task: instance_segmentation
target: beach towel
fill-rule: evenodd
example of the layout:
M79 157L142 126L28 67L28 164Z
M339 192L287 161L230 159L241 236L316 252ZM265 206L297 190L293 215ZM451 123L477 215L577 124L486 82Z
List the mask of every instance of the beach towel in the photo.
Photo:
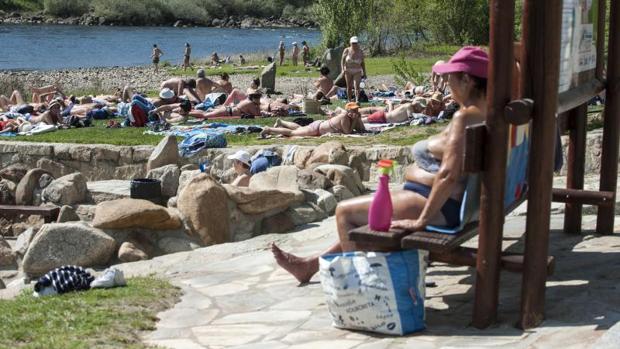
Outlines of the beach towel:
M224 148L228 145L225 136L222 134L196 134L191 136L184 139L179 145L179 154L184 157L190 157L204 149L213 148Z

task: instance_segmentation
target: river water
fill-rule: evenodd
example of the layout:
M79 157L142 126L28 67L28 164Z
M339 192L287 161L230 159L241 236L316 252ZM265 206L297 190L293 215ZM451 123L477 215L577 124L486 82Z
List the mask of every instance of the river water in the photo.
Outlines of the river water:
M259 53L272 55L276 53L279 41L283 39L289 52L293 41L306 41L311 45L319 44L320 38L320 31L301 28L256 28L252 29L206 28L140 27L45 25L0 25L0 70L42 70L87 67L131 66L149 64L153 44L157 43L164 53L161 59L178 65L182 60L185 41L192 45L192 58L208 58L214 50L222 58L227 55L243 53Z

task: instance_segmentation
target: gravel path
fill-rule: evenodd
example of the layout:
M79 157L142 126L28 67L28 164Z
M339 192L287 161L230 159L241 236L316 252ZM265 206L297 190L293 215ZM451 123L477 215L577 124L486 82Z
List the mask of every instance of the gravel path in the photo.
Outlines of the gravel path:
M0 71L0 84L5 86L1 93L10 93L9 89L17 88L23 91L28 91L33 87L39 87L51 84L57 84L67 91L105 91L111 93L116 89L127 84L141 91L148 91L157 90L161 82L174 76L162 68L159 73L154 73L151 67L137 67L89 68L84 69L43 71ZM278 77L276 81L276 89L286 95L314 90L313 82L315 78ZM249 86L254 74L232 75L231 80L234 86L245 88ZM384 84L391 85L395 83L392 75L385 76L371 76L366 83L370 86Z

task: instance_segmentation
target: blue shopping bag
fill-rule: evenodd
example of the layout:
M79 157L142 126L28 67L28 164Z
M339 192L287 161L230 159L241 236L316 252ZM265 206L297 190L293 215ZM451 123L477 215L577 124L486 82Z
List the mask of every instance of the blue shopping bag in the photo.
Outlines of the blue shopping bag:
M425 311L424 307L426 263L428 252L419 250L409 250L389 253L367 252L353 252L321 256L319 263L320 277L328 308L335 327L367 331L395 335L403 335L425 329Z

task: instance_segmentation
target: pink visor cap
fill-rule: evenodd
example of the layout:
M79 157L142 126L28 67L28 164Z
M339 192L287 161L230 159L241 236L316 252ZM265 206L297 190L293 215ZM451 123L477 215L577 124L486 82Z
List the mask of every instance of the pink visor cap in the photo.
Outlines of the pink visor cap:
M487 78L488 74L487 70L489 61L487 52L477 47L467 46L462 48L454 54L448 62L443 64L439 64L433 67L432 71L438 74L445 74L458 72L462 72L481 78Z

